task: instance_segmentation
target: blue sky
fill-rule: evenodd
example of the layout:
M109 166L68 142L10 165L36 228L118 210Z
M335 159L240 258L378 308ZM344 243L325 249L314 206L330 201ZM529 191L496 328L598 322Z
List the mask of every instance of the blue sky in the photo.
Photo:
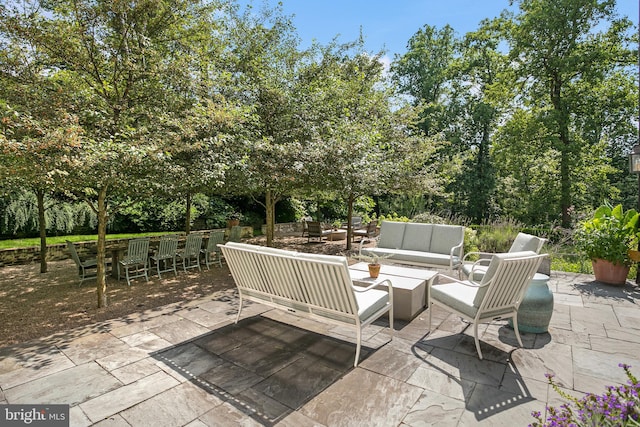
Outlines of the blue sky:
M302 40L302 47L307 47L314 38L324 45L338 35L340 43L357 39L361 26L364 35L367 50L375 52L385 49L389 58L393 60L394 54L405 53L407 41L420 28L426 24L440 28L447 24L453 27L459 36L477 29L481 20L499 16L500 12L509 7L509 0L281 0L286 15L294 15L293 21ZM637 26L639 4L639 0L617 0L617 10L620 15L627 15ZM267 4L272 6L277 4L279 0L266 0ZM262 2L254 1L254 6L259 6Z

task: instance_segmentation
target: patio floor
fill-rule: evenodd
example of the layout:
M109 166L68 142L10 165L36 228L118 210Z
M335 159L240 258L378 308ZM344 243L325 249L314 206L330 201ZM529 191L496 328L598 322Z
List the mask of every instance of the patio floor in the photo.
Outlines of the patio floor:
M484 360L478 360L468 326L455 316L436 308L433 314L435 330L427 335L428 312L423 312L410 322L396 322L394 338L390 343L385 319L364 329L364 347L358 368L353 368L355 333L348 329L308 320L256 304L248 304L238 325L233 323L237 307L236 291L226 291L187 303L175 304L10 347L0 348L0 404L70 404L71 426L165 426L428 426L454 426L483 425L525 426L532 422L531 411L545 411L545 404L558 405L563 401L546 382L545 373L552 373L569 394L580 396L585 392L603 393L606 385L627 381L618 363L628 363L636 375L640 374L640 289L629 281L625 287L612 287L596 283L592 276L553 272L549 284L554 294L554 310L548 334L522 334L525 348L517 348L514 332L503 321L481 326Z

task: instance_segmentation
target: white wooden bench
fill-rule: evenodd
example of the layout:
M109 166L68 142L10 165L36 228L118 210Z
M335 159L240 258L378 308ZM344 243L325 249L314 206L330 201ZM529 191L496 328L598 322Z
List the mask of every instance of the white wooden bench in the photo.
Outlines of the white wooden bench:
M229 242L220 247L239 291L240 303L235 322L239 320L244 300L251 300L262 304L321 321L344 325L349 325L355 328L357 341L354 367L358 364L361 347L362 328L371 323L388 311L391 339L393 335L393 295L391 281L385 278L366 287L354 286L351 280L346 257L300 253L260 246ZM387 289L373 289L383 284L387 285Z

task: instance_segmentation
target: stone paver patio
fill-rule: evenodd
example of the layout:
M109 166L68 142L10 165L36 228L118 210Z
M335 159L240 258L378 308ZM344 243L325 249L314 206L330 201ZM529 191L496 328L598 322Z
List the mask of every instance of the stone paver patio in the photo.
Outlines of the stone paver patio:
M26 343L0 349L0 404L70 404L71 426L238 426L466 426L470 425L525 426L533 421L531 411L545 411L545 405L563 403L547 382L544 373L553 373L566 392L578 396L585 392L603 393L605 386L627 381L618 363L629 363L637 376L640 372L640 289L630 282L619 288L595 283L592 276L553 272L549 284L554 294L554 311L548 334L522 334L525 348L517 348L514 332L503 321L481 326L484 360L478 359L470 332L458 317L435 308L433 333L428 334L426 310L409 323L397 321L394 339L390 342L385 318L364 330L364 347L359 367L353 368L355 333L351 330L301 318L256 304L248 305L239 324L233 323L237 306L235 291L226 291L188 303L176 304Z

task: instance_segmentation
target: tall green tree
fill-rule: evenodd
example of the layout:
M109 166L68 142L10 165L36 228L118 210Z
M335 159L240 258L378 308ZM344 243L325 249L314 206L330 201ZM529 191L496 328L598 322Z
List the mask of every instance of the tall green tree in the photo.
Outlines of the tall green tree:
M309 113L309 142L305 148L305 171L310 189L321 190L343 200L347 208L347 250L351 249L352 232L351 221L355 201L361 196L371 196L394 191L427 191L418 175L425 162L416 160L418 155L422 160L430 151L422 132L417 127L419 110L410 106L394 102L393 93L385 78L380 54L372 55L364 50L361 40L340 46L331 45L323 49L319 61L309 67L303 75L311 75L315 78L310 83L306 99L300 101L301 109Z
M586 117L596 117L595 111L605 112L603 101L592 97L591 93L598 88L608 87L610 91L606 97L626 97L620 89L607 85L606 81L627 71L637 60L630 47L630 20L615 17L615 0L518 0L519 12L513 16L506 14L505 34L509 45L509 55L512 62L513 78L506 84L513 88L513 96L518 98L520 104L534 111L541 126L549 132L544 136L549 149L558 153L559 208L562 226L569 227L571 223L571 211L574 207L576 186L583 178L584 170L581 165L584 154L592 152L587 147L591 144L600 142L600 138L590 138L586 128L579 123ZM595 101L587 105L586 100Z
M69 189L86 200L98 214L98 261L97 296L99 308L107 305L104 269L106 230L109 213L119 204L142 196L153 189L161 174L167 142L175 135L173 124L180 117L186 116L194 101L189 89L193 68L188 66L201 51L197 48L216 30L211 25L216 3L203 4L194 0L174 1L152 0L125 3L105 1L64 0L39 3L40 9L25 18L3 9L3 19L11 20L11 28L15 34L39 49L46 57L49 72L64 81L70 101L66 108L77 116L85 137L68 158Z
M65 111L66 98L61 90L61 82L49 73L50 70L43 52L31 40L26 40L14 31L13 23L24 19L37 11L37 5L27 1L16 4L12 10L13 17L8 16L6 9L0 9L0 17L8 17L0 20L0 130L7 140L0 153L0 176L4 184L32 190L36 194L38 214L38 225L40 232L40 272L47 272L46 215L45 197L59 188L62 158L69 155L70 147L77 139L79 131L76 118Z
M230 98L248 107L250 112L241 131L235 135L236 144L232 147L228 157L231 167L227 175L225 190L230 192L250 196L265 208L267 245L273 245L276 203L285 196L294 193L302 184L300 179L302 144L299 130L304 127L301 122L295 95L299 90L298 71L305 60L306 53L298 49L298 40L290 19L282 14L281 8L267 9L254 13L253 9L249 8L242 13L238 14L232 23L232 30L235 61L233 93Z
M425 25L410 38L407 44L407 52L402 55L396 55L391 67L392 78L400 93L410 96L415 106L423 104L421 127L427 136L435 136L446 130L450 121L449 100L450 83L452 76L452 64L457 54L457 46L458 42L453 28L447 24L440 30L433 26Z

